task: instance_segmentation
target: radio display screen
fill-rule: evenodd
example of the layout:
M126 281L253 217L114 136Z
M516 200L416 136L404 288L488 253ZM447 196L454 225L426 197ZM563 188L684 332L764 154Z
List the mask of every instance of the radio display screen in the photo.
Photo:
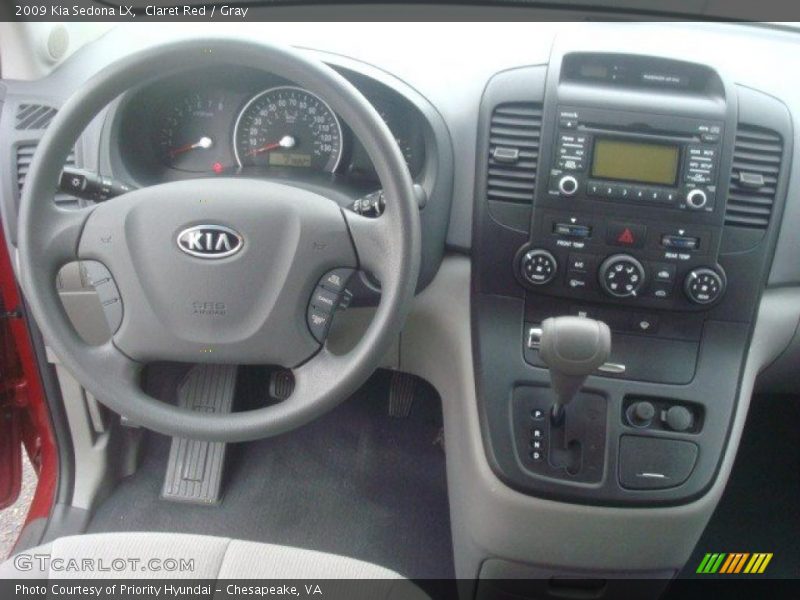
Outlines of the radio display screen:
M679 147L675 145L654 144L607 138L596 138L594 146L591 174L596 178L619 180L637 183L674 186L677 180L679 161Z

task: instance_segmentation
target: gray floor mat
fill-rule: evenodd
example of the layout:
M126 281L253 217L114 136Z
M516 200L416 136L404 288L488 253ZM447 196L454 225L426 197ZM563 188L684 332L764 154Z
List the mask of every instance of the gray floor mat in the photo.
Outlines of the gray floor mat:
M452 549L443 451L437 440L441 424L441 409L438 397L429 387L422 390L408 419L393 419L386 414L388 376L380 373L355 396L313 423L277 438L229 446L222 504L217 507L190 506L164 501L159 497L169 450L169 438L154 434L148 436L141 467L135 475L122 481L107 500L102 503L90 523L89 532L120 531L172 531L215 535L310 548L367 560L391 568L411 578L453 578Z

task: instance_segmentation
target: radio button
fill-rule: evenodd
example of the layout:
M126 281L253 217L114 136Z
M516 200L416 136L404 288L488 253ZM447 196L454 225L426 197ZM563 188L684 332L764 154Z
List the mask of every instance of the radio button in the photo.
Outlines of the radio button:
M608 184L604 184L600 186L600 195L603 197L612 198L616 197L615 194L617 186Z
M577 192L578 188L578 183L577 179L573 176L569 175L565 175L559 180L558 187L560 193L565 196L572 196Z
M644 245L646 234L646 226L637 224L610 222L607 227L606 234L606 243L610 245L634 248L639 248Z
M629 199L632 195L630 188L626 186L617 186L617 192L615 198L624 200Z
M590 182L587 187L587 191L589 195L600 196L602 187L600 183L594 182Z
M574 171L582 171L584 168L584 163L582 160L578 160L574 158L569 158L563 157L558 160L558 167L563 170Z
M686 196L686 205L690 208L696 210L702 209L707 204L708 200L707 194L704 190L695 188L689 191Z
M567 118L561 118L559 122L561 128L568 129L575 129L577 126L577 122L575 119Z

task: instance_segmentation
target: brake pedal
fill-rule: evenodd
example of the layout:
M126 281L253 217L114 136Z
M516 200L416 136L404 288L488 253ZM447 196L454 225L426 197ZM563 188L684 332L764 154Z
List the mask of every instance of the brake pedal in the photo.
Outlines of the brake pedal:
M210 442L173 437L170 450L169 459L161 496L164 500L205 505L218 505L221 500L221 488L225 454L227 444L223 442ZM178 391L179 406L199 412L214 413L231 413L237 377L237 367L233 365L197 365L190 370Z
M409 416L413 405L414 396L416 388L416 377L406 374L398 372L394 372L391 377L389 393L389 416L399 418L405 418Z

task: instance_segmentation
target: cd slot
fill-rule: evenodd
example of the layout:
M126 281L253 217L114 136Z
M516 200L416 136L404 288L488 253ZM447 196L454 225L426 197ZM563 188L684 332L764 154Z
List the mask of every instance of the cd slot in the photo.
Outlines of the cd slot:
M690 142L695 143L700 141L700 137L691 135L680 135L673 132L658 132L644 133L640 131L616 128L607 128L589 123L582 124L578 125L578 130L588 133L618 137L650 141L655 142L668 142L685 143Z

